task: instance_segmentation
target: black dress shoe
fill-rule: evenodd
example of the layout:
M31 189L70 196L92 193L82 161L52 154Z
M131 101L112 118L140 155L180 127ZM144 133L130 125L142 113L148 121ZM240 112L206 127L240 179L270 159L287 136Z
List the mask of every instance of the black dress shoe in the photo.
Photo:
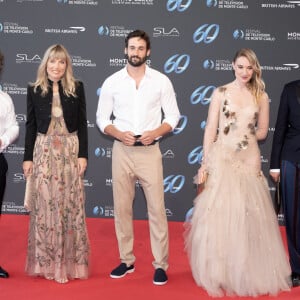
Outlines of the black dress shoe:
M297 287L300 286L300 274L298 274L294 272L292 272L291 279L292 279L292 283L293 287Z
M9 276L8 272L6 271L1 267L0 268L0 278L8 278Z

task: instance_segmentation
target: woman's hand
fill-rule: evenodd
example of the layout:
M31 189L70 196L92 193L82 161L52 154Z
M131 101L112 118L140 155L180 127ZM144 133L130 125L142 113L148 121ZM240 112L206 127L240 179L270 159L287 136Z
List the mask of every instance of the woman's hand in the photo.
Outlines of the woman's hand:
M33 162L31 161L24 161L23 164L23 171L25 178L26 178L32 174L33 170Z
M82 176L86 170L87 166L87 160L88 159L84 158L80 157L82 158L78 158L78 171L80 176Z
M206 182L208 175L208 173L204 165L202 165L198 170L198 184L202 184L202 183Z

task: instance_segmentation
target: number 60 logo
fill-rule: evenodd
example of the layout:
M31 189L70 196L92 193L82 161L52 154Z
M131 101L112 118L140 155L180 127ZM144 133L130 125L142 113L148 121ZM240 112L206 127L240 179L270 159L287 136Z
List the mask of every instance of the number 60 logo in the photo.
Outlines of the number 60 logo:
M175 72L175 73L179 74L185 71L187 68L190 62L190 56L186 54L180 55L178 54L174 54L176 55L171 56L166 62L164 66L164 71L167 73Z
M212 25L206 24L205 24L201 26L194 32L193 37L194 43L198 43L197 44L203 41L206 44L212 43L216 38L218 35L220 28L219 30L219 25L215 24L210 24Z
M188 0L184 2L183 0L168 0L167 5L166 4L168 12L169 11L173 11L178 10L176 11L182 12L186 10L191 4L192 2L192 0Z
M182 175L170 175L164 179L164 192L176 193L181 190L185 182L185 177Z

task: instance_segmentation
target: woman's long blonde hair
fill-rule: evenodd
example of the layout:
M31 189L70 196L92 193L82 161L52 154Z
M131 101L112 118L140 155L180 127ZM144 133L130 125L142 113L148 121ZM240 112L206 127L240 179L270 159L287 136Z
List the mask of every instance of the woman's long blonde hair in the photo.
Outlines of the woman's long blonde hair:
M262 78L262 72L260 64L257 57L255 53L252 49L247 48L243 48L239 50L238 50L235 55L233 59L234 64L239 57L246 57L249 61L253 68L253 74L248 84L248 87L254 96L255 98L256 103L258 103L265 90L265 84Z
M46 51L37 71L37 76L36 80L33 84L35 93L38 87L40 87L42 91L42 95L48 94L49 87L47 69L47 64L48 60L53 58L62 59L66 61L66 69L64 74L61 79L61 83L63 88L63 92L68 96L73 95L71 96L75 96L75 85L76 81L73 74L72 63L71 58L68 52L65 47L59 44L57 44L49 47Z

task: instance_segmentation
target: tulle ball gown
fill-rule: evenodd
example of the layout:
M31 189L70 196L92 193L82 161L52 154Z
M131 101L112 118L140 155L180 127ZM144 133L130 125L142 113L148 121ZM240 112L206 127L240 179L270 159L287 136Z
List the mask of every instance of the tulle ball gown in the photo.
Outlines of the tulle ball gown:
M259 108L253 103L248 103L242 107L225 97L220 107L218 139L213 143L207 158L208 178L204 190L195 198L193 212L190 220L186 222L185 243L193 276L197 285L203 287L211 296L220 297L226 295L232 296L237 295L241 296L276 295L281 291L289 291L291 283L290 279L291 271L288 260L287 253L284 248L267 181L261 170L261 160L259 148L255 135L255 126Z

